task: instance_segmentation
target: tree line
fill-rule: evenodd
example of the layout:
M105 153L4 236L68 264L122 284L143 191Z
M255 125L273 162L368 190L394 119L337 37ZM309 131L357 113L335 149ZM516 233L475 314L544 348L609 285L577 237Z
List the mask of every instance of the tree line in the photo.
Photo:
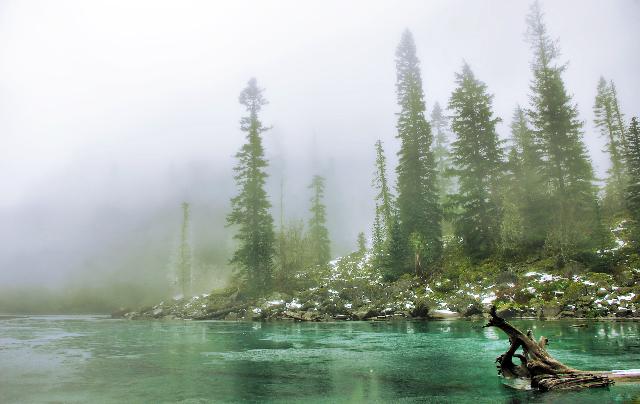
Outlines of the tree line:
M529 102L527 106L516 106L511 121L511 137L506 141L500 140L495 127L502 120L493 113L493 95L466 62L456 74L455 86L445 110L436 102L428 119L418 56L411 31L404 31L396 51L397 138L400 145L394 185L387 171L387 162L382 142L375 142L375 173L373 184L376 191L372 236L373 260L388 281L408 273L424 277L441 270L446 249L456 245L473 264L495 256L511 259L543 254L554 257L559 268L580 255L605 251L612 243L608 225L625 217L637 243L640 218L640 142L636 117L628 127L619 105L616 87L612 81L599 80L594 104L595 126L606 139L611 163L604 188L599 190L584 140L584 125L562 77L566 67L559 59L558 43L549 34L539 4L534 2L527 18L526 39L532 52ZM303 222L281 223L277 234L270 211L271 204L264 188L268 166L260 136L268 129L260 122L259 113L267 102L255 79L251 79L238 98L248 113L239 122L247 140L236 156L235 179L240 192L232 200L227 222L236 229L237 248L230 263L236 265L238 279L249 294L259 295L275 289L289 289L297 286L293 275L301 268L326 265L331 255L324 200L325 179L315 175L311 181L310 218L306 230ZM365 234L358 234L358 251L364 255L366 245Z

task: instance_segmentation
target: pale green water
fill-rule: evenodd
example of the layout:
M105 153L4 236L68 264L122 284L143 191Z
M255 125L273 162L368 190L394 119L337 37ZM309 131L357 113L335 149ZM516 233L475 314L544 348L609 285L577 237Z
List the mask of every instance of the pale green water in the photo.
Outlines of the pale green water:
M159 322L113 320L89 316L43 316L0 320L0 402L214 402L237 401L333 402L540 402L601 403L640 400L640 385L619 385L606 389L567 393L536 393L511 390L500 383L493 363L496 356L506 350L507 340L498 330L480 328L483 323L463 321L371 323L364 322L314 323ZM571 328L572 322L514 321L523 328L534 328L535 334L548 336L551 341L550 349L557 358L575 367L606 370L613 369L640 368L640 322L593 322L586 328Z

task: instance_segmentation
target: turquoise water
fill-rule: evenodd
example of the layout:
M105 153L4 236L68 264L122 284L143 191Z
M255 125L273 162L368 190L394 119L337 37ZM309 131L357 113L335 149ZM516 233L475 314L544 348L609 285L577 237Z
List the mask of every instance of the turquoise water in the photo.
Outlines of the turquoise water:
M617 385L610 388L577 392L538 393L514 390L502 384L495 371L494 358L507 349L507 338L498 330L481 328L482 322L461 321L403 322L271 323L112 320L96 316L33 316L24 318L0 319L0 402L187 402L273 401L278 402L510 402L594 402L601 403L640 400L640 385ZM587 328L573 328L570 321L513 321L521 328L533 328L535 334L549 336L551 353L570 366L600 370L640 368L640 322L590 322Z

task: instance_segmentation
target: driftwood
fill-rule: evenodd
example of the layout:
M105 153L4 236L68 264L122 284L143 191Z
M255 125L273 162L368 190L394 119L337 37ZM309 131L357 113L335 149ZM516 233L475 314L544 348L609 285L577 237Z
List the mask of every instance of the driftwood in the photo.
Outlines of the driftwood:
M530 379L531 387L542 391L557 390L569 390L593 387L607 387L616 381L633 382L640 382L640 371L613 371L609 372L595 371L585 371L572 368L562 363L551 356L546 349L549 340L542 336L537 342L529 329L526 334L519 330L497 315L495 305L490 310L490 321L483 327L497 327L508 335L510 343L509 349L503 354L496 358L498 373L506 378ZM518 358L519 364L512 363L514 358ZM516 353L521 347L522 353Z

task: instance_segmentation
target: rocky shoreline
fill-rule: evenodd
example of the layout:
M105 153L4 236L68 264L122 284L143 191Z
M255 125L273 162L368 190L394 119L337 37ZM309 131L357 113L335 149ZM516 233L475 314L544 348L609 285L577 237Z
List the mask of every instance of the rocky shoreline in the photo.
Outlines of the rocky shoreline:
M497 273L491 277L482 274L489 271L481 271L455 283L441 276L429 280L408 276L387 284L376 270L369 255L351 255L334 261L317 277L317 286L307 287L290 294L275 293L260 299L249 298L233 287L187 298L177 298L133 311L124 309L112 314L114 318L141 319L239 320L252 321L284 320L291 321L385 321L399 319L479 318L485 315L489 307L495 304L498 308L500 316L545 319L578 318L593 319L638 319L640 315L640 269L630 269L621 273L615 278L608 274L588 272L572 273L556 271L545 261L524 264L520 267ZM303 273L300 277L311 276Z
M489 306L475 307L465 312L459 312L446 309L437 309L431 310L427 307L409 308L405 310L362 308L356 310L326 311L305 307L294 298L289 303L283 299L237 302L222 308L209 300L210 294L184 299L177 299L170 302L161 302L155 306L142 308L136 311L121 310L112 314L112 318L122 318L134 320L149 319L163 319L249 321L272 321L276 320L319 322L348 321L429 320L458 319L475 319L486 318ZM550 310L558 314L544 315L544 311L532 314L533 309L527 310L515 310L511 308L504 308L498 311L501 317L511 318L555 320L560 319L593 320L640 320L640 312L627 310L619 311L603 316L581 316L574 311L562 310L550 304Z

